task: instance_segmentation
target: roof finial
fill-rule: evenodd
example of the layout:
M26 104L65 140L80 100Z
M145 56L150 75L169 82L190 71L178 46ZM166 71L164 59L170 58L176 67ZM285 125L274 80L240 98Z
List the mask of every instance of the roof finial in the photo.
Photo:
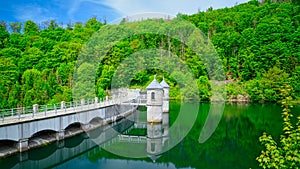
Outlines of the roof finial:
M154 76L154 80L156 80L156 73Z

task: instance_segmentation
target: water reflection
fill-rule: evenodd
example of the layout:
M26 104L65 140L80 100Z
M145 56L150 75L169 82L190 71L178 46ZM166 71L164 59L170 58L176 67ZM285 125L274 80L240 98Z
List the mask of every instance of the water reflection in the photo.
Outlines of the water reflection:
M163 152L163 148L166 144L166 143L169 139L169 113L164 113L162 114L163 118L162 123L148 123L147 126L147 156L152 159L153 163L154 162L160 157Z
M212 135L205 143L201 144L198 143L199 134L205 123L211 104L201 104L197 120L189 134L175 147L168 151L172 142L181 136L181 131L185 125L184 121L176 127L174 127L175 122L179 116L181 104L176 102L171 102L169 114L163 113L163 120L161 124L151 124L146 123L146 112L142 111L131 116L121 122L89 132L84 135L77 136L58 143L52 144L42 148L36 149L20 155L15 155L0 161L1 168L92 168L200 168L214 168L219 169L228 168L232 169L249 168L259 168L255 159L262 149L258 141L258 138L265 130L277 139L281 133L282 126L281 111L281 107L277 105L269 104L233 105L227 104L223 115L218 127ZM123 152L124 155L132 153L137 158L130 158L116 154L110 153L109 149L118 152ZM300 106L293 108L295 116L300 115ZM126 137L132 137L130 141ZM140 158L142 154L144 158Z

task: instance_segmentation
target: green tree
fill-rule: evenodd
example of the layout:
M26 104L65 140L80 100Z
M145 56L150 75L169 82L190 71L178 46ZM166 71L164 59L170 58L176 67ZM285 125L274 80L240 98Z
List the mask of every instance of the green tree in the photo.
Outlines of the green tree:
M1 24L0 25L0 48L3 48L5 46L5 42L8 37L9 39L9 34L5 27Z
M299 141L300 143L300 117L297 117L298 121L296 125L293 125L291 118L293 116L290 111L292 107L291 101L292 99L291 95L292 89L289 85L285 85L281 90L283 99L281 102L283 109L282 115L283 121L283 128L284 134L280 136L280 141L278 144L271 136L264 133L259 139L262 145L265 146L265 150L262 151L260 155L256 158L262 168L298 168L300 165L300 151L299 153L300 146Z
M29 21L26 21L24 25L23 32L26 34L37 34L39 31L38 26L31 20L27 20Z
M44 104L49 100L48 91L49 87L45 80L41 72L35 69L29 69L25 71L22 76L22 90L23 96L22 94L23 100L23 105L26 106L31 106L34 104Z
M12 31L12 32L17 33L21 33L22 23L20 22L12 22L8 24L10 25L10 27Z

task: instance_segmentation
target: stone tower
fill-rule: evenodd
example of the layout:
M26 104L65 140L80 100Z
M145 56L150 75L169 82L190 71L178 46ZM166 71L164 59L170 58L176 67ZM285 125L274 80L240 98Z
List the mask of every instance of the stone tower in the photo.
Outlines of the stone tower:
M163 94L163 112L169 112L169 91L170 87L169 86L164 79L163 80L160 84L163 88L164 93Z
M162 114L163 96L163 88L157 81L154 76L154 80L148 85L146 89L147 89L147 122L153 122L157 123L162 122Z

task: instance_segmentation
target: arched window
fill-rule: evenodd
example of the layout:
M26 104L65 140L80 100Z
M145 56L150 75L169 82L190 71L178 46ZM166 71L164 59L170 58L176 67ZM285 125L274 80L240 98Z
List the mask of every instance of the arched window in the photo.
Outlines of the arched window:
M155 143L151 143L151 152L155 152Z
M153 91L151 94L151 100L154 100L155 98L155 93Z

